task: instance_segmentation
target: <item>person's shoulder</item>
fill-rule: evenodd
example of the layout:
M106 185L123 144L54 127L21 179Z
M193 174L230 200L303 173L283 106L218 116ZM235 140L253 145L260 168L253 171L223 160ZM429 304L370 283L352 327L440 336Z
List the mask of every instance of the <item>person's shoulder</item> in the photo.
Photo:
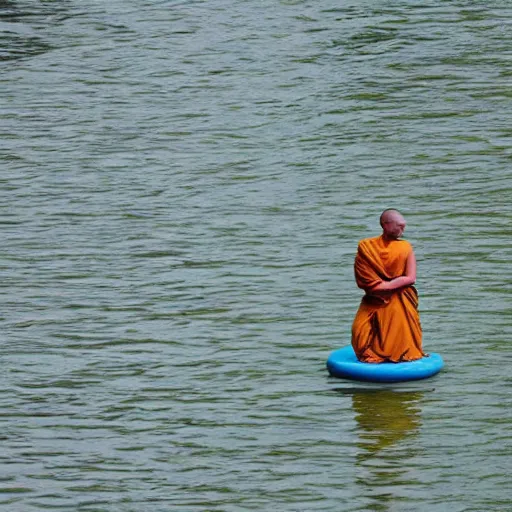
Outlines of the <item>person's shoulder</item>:
M382 237L376 236L378 237L372 237L366 238L359 240L358 246L359 245L364 245L373 244L377 243L380 239Z
M368 238L360 239L358 243L358 249L359 249L363 248L372 244L374 240L374 237L372 237Z
M404 239L400 239L396 241L402 246L402 248L408 251L412 251L413 249L413 247L411 243L407 240Z
M365 253L369 251L375 250L378 247L379 243L380 237L368 237L370 238L366 238L359 240L357 248L358 253Z

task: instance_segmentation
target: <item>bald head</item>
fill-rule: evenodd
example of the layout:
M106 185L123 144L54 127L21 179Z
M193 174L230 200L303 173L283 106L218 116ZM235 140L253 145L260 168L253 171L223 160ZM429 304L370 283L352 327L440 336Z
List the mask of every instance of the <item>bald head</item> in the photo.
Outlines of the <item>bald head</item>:
M403 220L403 217L398 210L394 209L387 209L382 212L382 213L380 217L380 224L383 228L383 224L391 221L397 219L395 218L401 217Z
M404 218L398 210L394 209L388 209L383 211L380 217L380 224L383 230L384 237L390 240L397 239L402 235L404 231L406 226L406 222Z

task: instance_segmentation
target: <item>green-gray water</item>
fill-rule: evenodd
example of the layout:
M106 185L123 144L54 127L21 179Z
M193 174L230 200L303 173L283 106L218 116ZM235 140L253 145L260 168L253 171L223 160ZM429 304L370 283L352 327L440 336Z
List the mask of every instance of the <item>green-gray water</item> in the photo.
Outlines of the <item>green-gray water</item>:
M319 511L455 512L512 511L511 356L511 313L512 11L509 1L299 1L20 0L0 2L0 130L1 312L0 509L11 512L54 510L93 512L242 511L300 512ZM358 239L378 233L378 214L389 205L400 208L408 219L407 237L416 248L425 350L442 353L447 369L433 379L402 385L366 385L329 378L324 365L329 352L349 343L351 323L361 296L353 281L352 263Z

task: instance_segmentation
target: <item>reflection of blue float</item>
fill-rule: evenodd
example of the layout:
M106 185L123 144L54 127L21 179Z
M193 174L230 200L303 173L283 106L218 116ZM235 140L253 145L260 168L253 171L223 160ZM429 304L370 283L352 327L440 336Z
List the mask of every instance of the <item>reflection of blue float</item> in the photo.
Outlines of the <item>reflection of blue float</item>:
M358 361L351 345L332 352L327 361L327 368L330 374L336 377L346 378L356 380L378 382L398 382L423 379L437 374L444 366L443 360L439 354L432 353L427 357L417 360L409 362L395 363L388 362L382 363L366 363Z

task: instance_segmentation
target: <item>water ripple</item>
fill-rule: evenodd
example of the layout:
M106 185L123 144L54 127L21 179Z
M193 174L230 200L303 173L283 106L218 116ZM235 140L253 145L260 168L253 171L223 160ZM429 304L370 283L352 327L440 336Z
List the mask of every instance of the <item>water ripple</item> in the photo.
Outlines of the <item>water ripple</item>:
M510 355L510 173L509 30L512 11L506 2L394 4L291 0L255 2L113 1L104 3L0 1L0 55L3 91L0 195L4 307L0 313L2 372L0 507L9 510L151 511L330 510L434 511L508 510L510 380L503 368ZM352 265L358 239L378 233L379 211L392 206L403 209L418 260L420 308L426 350L443 353L447 370L427 381L384 387L329 378L324 365L330 351L349 342L351 323L361 296L354 283Z

